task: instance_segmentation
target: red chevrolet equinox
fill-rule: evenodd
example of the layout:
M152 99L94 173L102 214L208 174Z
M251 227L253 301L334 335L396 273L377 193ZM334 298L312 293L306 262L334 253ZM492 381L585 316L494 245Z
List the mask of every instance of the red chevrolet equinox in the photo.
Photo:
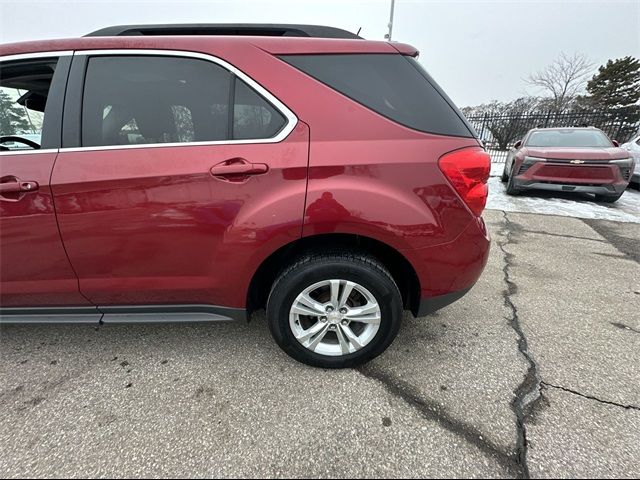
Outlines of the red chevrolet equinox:
M364 40L340 29L293 25L155 25L110 27L83 38L10 44L0 46L0 93L3 106L0 143L1 319L7 323L100 323L243 320L264 307L273 338L291 357L311 365L332 368L358 365L384 352L397 334L405 308L420 317L460 298L475 284L486 263L490 240L481 216L486 200L490 160L462 115L416 59L418 52L409 45Z

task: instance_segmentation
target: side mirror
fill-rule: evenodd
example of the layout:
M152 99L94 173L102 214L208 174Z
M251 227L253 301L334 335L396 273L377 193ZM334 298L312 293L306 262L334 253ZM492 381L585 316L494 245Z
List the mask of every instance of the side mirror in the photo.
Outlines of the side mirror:
M612 142L614 146L615 147L619 147L619 142L615 140L612 140Z
M514 145L515 150L516 149L519 149L522 145L522 141L520 140L518 140Z

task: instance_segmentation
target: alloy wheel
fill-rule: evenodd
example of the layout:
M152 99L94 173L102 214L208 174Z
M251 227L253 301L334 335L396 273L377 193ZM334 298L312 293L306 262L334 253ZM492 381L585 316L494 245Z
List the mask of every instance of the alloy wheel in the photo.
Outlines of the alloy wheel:
M354 353L363 348L372 341L379 329L381 320L381 310L377 301L370 291L356 282L338 279L332 279L318 282L304 289L296 298L292 304L289 317L290 328L298 342L308 349L318 354L329 356L340 356Z

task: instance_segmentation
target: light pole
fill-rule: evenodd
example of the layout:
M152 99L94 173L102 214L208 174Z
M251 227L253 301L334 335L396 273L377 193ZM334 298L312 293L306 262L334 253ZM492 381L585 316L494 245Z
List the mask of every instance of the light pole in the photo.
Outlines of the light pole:
M393 23L394 12L395 0L391 0L390 19L389 18L388 29L388 34L385 35L385 38L389 41L393 40L392 39L392 35Z

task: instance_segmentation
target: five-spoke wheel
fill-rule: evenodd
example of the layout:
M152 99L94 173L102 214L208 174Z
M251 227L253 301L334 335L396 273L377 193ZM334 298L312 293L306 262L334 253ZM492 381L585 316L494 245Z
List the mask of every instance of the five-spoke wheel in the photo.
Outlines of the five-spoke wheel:
M338 356L356 352L368 344L375 336L378 331L381 320L381 312L380 307L373 294L360 284L347 280L332 279L318 282L308 287L296 297L290 310L289 320L291 329L297 340L308 349L323 355Z
M373 257L351 252L328 255L315 254L303 257L291 264L273 284L267 307L267 314L271 331L278 344L291 356L310 365L331 368L353 366L366 362L384 351L396 335L401 321L402 301L398 288L389 272Z

